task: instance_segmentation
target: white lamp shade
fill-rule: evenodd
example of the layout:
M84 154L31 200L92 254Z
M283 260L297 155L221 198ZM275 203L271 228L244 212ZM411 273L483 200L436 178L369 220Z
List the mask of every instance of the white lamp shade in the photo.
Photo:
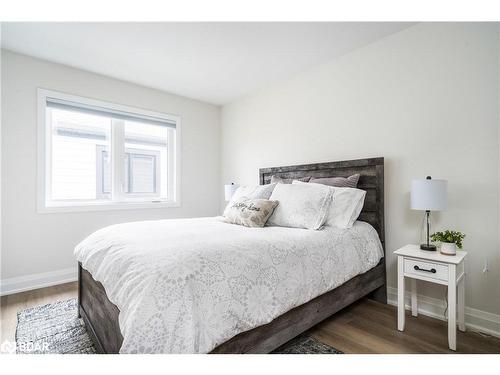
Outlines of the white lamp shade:
M415 210L441 211L447 209L447 180L431 179L425 179L423 180L413 180L411 187L411 208Z
M233 184L226 184L225 186L224 184L225 197L225 201L230 201L231 199L231 198L238 188L240 186Z

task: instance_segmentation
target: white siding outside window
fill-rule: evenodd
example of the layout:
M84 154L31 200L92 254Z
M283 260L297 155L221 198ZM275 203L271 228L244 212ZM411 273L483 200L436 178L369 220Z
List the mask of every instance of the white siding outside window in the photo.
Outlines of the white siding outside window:
M145 149L137 149L125 148L124 192L132 196L133 194L140 195L145 195L149 194L156 197L161 197L161 171L162 167L161 160L161 151ZM108 150L103 146L98 146L97 149L96 161L97 165L96 172L96 185L97 198L104 199L108 198L111 193L111 165ZM168 188L165 183L163 192Z

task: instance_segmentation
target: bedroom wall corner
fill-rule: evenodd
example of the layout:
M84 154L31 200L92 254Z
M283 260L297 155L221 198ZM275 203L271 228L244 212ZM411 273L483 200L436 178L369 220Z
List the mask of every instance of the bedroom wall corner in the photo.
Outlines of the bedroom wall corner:
M334 60L224 106L221 113L222 139L222 180L245 184L258 184L258 168L385 156L386 239L388 287L396 287L396 259L392 252L406 243L418 241L418 228L422 213L410 210L409 195L411 180L429 175L449 180L449 211L434 214L436 230L450 228L460 230L467 234L465 245L468 250L466 300L469 308L500 316L500 257L499 246L500 128L499 119L500 99L499 40L498 25L494 23L420 23ZM444 301L445 289L422 282L419 286L419 294ZM482 273L485 259L489 262L490 272Z

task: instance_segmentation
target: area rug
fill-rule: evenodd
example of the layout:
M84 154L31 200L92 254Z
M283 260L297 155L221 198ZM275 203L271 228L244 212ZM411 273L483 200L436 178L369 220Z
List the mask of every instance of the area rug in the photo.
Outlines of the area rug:
M67 300L27 309L19 312L16 333L16 352L26 354L91 354L97 352L86 330L83 320L77 317L77 299ZM340 354L341 352L329 346L306 335L302 335L288 342L273 352L273 354Z
M95 353L95 349L91 340L87 333L83 320L77 317L77 299L71 299L54 303L23 310L17 314L18 321L16 331L16 352L28 354L87 354Z
M342 354L344 353L330 346L307 335L301 335L291 340L271 353L274 354Z

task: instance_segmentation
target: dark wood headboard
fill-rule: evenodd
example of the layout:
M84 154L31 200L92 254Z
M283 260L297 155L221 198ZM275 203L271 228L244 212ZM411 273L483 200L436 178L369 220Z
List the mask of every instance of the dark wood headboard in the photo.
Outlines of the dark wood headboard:
M274 175L284 178L290 178L294 179L308 176L317 177L347 177L354 174L359 173L360 177L358 184L358 188L367 192L363 209L358 220L370 223L377 231L385 251L384 205L384 157L364 159L310 164L278 167L264 168L259 170L261 185L270 183L271 176Z

